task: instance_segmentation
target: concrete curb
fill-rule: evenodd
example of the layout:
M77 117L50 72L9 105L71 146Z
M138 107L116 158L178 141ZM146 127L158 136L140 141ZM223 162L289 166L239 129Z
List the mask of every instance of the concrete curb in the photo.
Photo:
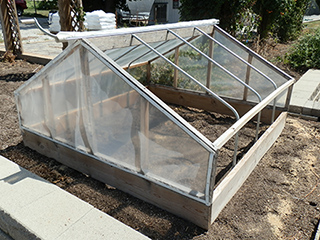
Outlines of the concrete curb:
M9 239L11 238L20 240L39 239L55 239L59 240L68 239L137 239L148 239L147 237L129 227L85 202L34 174L22 168L4 157L0 156L0 187L1 191L0 198L0 229L4 232L0 233L0 239Z

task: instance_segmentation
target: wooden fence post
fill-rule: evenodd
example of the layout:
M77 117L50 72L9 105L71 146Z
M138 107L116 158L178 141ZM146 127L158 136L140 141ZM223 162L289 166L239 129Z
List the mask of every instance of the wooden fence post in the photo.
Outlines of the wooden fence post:
M60 21L61 31L83 31L85 30L84 23L84 14L83 9L82 0L58 0L59 11ZM67 47L67 43L63 43L63 49Z
M3 34L5 45L6 51L11 51L16 55L21 55L23 51L22 46L21 39L20 30L17 13L16 10L15 2L10 0L1 0L0 3L0 15Z

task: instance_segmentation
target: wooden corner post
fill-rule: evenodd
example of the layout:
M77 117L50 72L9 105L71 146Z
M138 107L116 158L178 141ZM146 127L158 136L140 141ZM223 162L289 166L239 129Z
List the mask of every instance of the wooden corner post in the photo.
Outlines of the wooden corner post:
M21 55L23 51L22 46L21 39L20 30L17 13L16 10L15 1L7 0L1 0L0 3L0 15L2 28L4 39L6 51L11 51L16 55Z

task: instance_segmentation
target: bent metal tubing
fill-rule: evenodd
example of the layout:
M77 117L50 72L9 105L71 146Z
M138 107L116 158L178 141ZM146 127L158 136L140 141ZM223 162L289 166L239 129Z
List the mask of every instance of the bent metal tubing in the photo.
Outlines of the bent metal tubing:
M182 41L190 47L196 51L208 60L214 64L229 75L241 84L247 88L255 94L260 102L262 101L262 99L259 93L254 89L243 81L228 70L211 58L207 55L191 44L174 32L171 29L166 30ZM261 112L259 112L257 122L256 133L255 138L255 142L258 138L259 128L261 117ZM233 165L235 165L236 164L236 160L234 159Z
M276 89L278 88L276 83L268 76L254 66L244 59L222 44L217 40L212 37L208 34L201 30L201 29L197 27L193 28L198 31L202 34L208 38L212 41L216 43L225 50L238 59L254 70L259 74L265 78L273 85L274 89ZM276 99L275 99L273 103L273 108L272 113L271 122L273 122L275 117ZM222 32L225 34L227 33ZM227 35L228 37L230 36L228 35Z
M155 49L134 34L131 35L151 50L168 63L174 67L186 76L203 89L209 94L213 97L219 101L233 112L235 116L237 121L240 119L238 112L227 102L215 93L209 89L204 85L181 68L172 62L167 58ZM236 133L235 140L235 146L233 159L233 163L235 166L238 144L238 133ZM209 166L207 173L207 178L208 180L210 175L211 177L212 171L212 166ZM213 164L213 160L208 164ZM208 191L207 187L206 188Z

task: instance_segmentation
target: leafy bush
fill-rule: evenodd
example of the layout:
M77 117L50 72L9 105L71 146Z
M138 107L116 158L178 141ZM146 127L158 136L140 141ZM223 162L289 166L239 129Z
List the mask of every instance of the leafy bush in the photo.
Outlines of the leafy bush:
M300 34L303 27L303 17L309 4L309 0L302 0L298 1L294 0L287 0L279 6L279 14L276 19L272 30L277 36L282 43L287 41L296 39Z
M303 17L310 2L310 0L256 0L252 6L252 10L258 15L260 16L260 21L257 29L261 39L267 38L271 35L271 36L276 37L282 42L287 42L285 41L296 39L300 33L302 29L303 23Z
M181 15L180 20L184 21L205 19L216 18L220 20L219 26L229 31L233 30L232 26L238 21L238 15L248 7L254 0L201 0L203 1L195 0L180 0L181 4L179 10Z
M298 43L294 45L292 49L289 52L286 58L288 62L293 68L298 70L305 71L311 68L316 68L320 69L320 28L314 32L306 34L301 38L299 39Z
M216 18L220 19L220 26L229 32L233 35L241 33L240 37L250 38L256 36L253 34L256 30L261 39L268 38L270 34L276 37L283 42L294 39L298 36L302 28L302 22L304 14L311 0L205 0L201 1L195 0L180 0L181 4L180 10L181 16L181 20L191 20L212 18Z
M58 0L48 0L46 1L42 1L37 4L37 9L42 10L54 10L58 9L57 4Z

